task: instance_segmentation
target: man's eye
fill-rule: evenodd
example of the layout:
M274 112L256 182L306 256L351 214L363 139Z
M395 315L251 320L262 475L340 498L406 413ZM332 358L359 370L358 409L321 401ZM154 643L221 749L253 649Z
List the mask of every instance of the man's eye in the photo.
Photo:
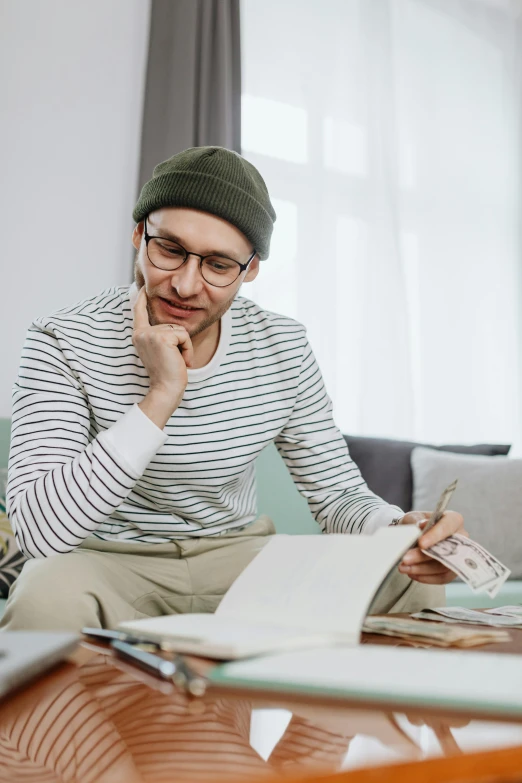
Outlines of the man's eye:
M162 252L171 256L178 257L183 257L184 254L182 249L179 247L171 245L168 245L164 243L156 243L161 251Z
M235 264L219 258L207 258L206 263L213 271L220 272L227 272L234 268Z

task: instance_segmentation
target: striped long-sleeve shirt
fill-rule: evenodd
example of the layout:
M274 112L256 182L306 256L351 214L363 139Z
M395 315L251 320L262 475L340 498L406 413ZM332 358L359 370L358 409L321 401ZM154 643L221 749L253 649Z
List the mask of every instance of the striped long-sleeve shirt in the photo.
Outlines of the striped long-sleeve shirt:
M255 461L261 450L273 441L323 532L344 533L368 532L388 523L401 511L374 495L366 486L332 417L332 407L303 326L294 320L265 311L250 300L238 296L222 319L217 351L205 367L188 370L188 383L181 403L162 431L137 406L149 389L149 376L132 343L133 319L131 301L135 288L113 287L92 298L34 321L29 329L14 390L12 435L7 498L9 516L21 549L30 557L43 557L71 551L92 535L102 538L155 543L220 534L244 527L256 519Z

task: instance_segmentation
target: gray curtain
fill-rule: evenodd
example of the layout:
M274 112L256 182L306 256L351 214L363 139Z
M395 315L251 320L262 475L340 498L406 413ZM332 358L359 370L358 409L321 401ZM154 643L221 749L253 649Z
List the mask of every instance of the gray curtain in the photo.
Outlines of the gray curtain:
M241 143L240 132L241 93L239 0L152 0L147 72L144 104L139 189L149 179L156 164L187 147L206 145L220 145L239 152Z

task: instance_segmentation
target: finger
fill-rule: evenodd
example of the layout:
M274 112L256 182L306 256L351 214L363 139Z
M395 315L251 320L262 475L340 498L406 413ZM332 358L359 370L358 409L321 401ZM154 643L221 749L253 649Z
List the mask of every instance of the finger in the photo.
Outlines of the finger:
M433 562L433 558L428 555L424 554L419 548L415 548L408 551L404 556L401 564L407 565L420 563L425 562Z
M399 565L399 571L408 575L408 576L419 575L426 576L446 573L450 570L445 566L437 561L432 561L428 563L423 563L407 566Z
M462 515L456 512L450 511L445 513L439 521L424 535L419 539L418 544L421 549L428 549L432 546L455 533L459 533L463 530L464 522Z
M446 718L442 721L440 718L436 718L432 716L422 716L406 714L404 715L410 724L418 726L425 725L431 728L437 728L441 727L446 728L460 728L468 725L470 722L469 718Z
M414 715L405 714L405 716L409 723L415 726L421 726L426 724L426 721L422 717Z
M414 524L420 526L425 525L431 515L429 511L413 511L409 512L403 516L400 522L401 525L408 524Z
M447 575L442 574L433 576L425 576L419 575L410 577L415 581L426 584L437 584L442 585L447 584L454 580L457 576L452 572L447 570Z
M177 345L181 352L183 358L187 367L192 367L194 356L193 346L188 332L182 327L174 329L170 329L177 342Z
M145 286L143 286L140 290L133 307L134 329L144 329L151 326L149 319L147 307L148 301Z

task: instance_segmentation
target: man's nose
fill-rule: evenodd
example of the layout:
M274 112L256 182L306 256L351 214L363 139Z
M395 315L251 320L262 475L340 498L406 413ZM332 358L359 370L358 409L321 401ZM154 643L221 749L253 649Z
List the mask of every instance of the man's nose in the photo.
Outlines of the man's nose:
M190 255L187 259L184 264L172 273L171 282L172 287L177 291L180 297L185 298L189 298L200 293L204 285L200 270L200 262L199 257Z

